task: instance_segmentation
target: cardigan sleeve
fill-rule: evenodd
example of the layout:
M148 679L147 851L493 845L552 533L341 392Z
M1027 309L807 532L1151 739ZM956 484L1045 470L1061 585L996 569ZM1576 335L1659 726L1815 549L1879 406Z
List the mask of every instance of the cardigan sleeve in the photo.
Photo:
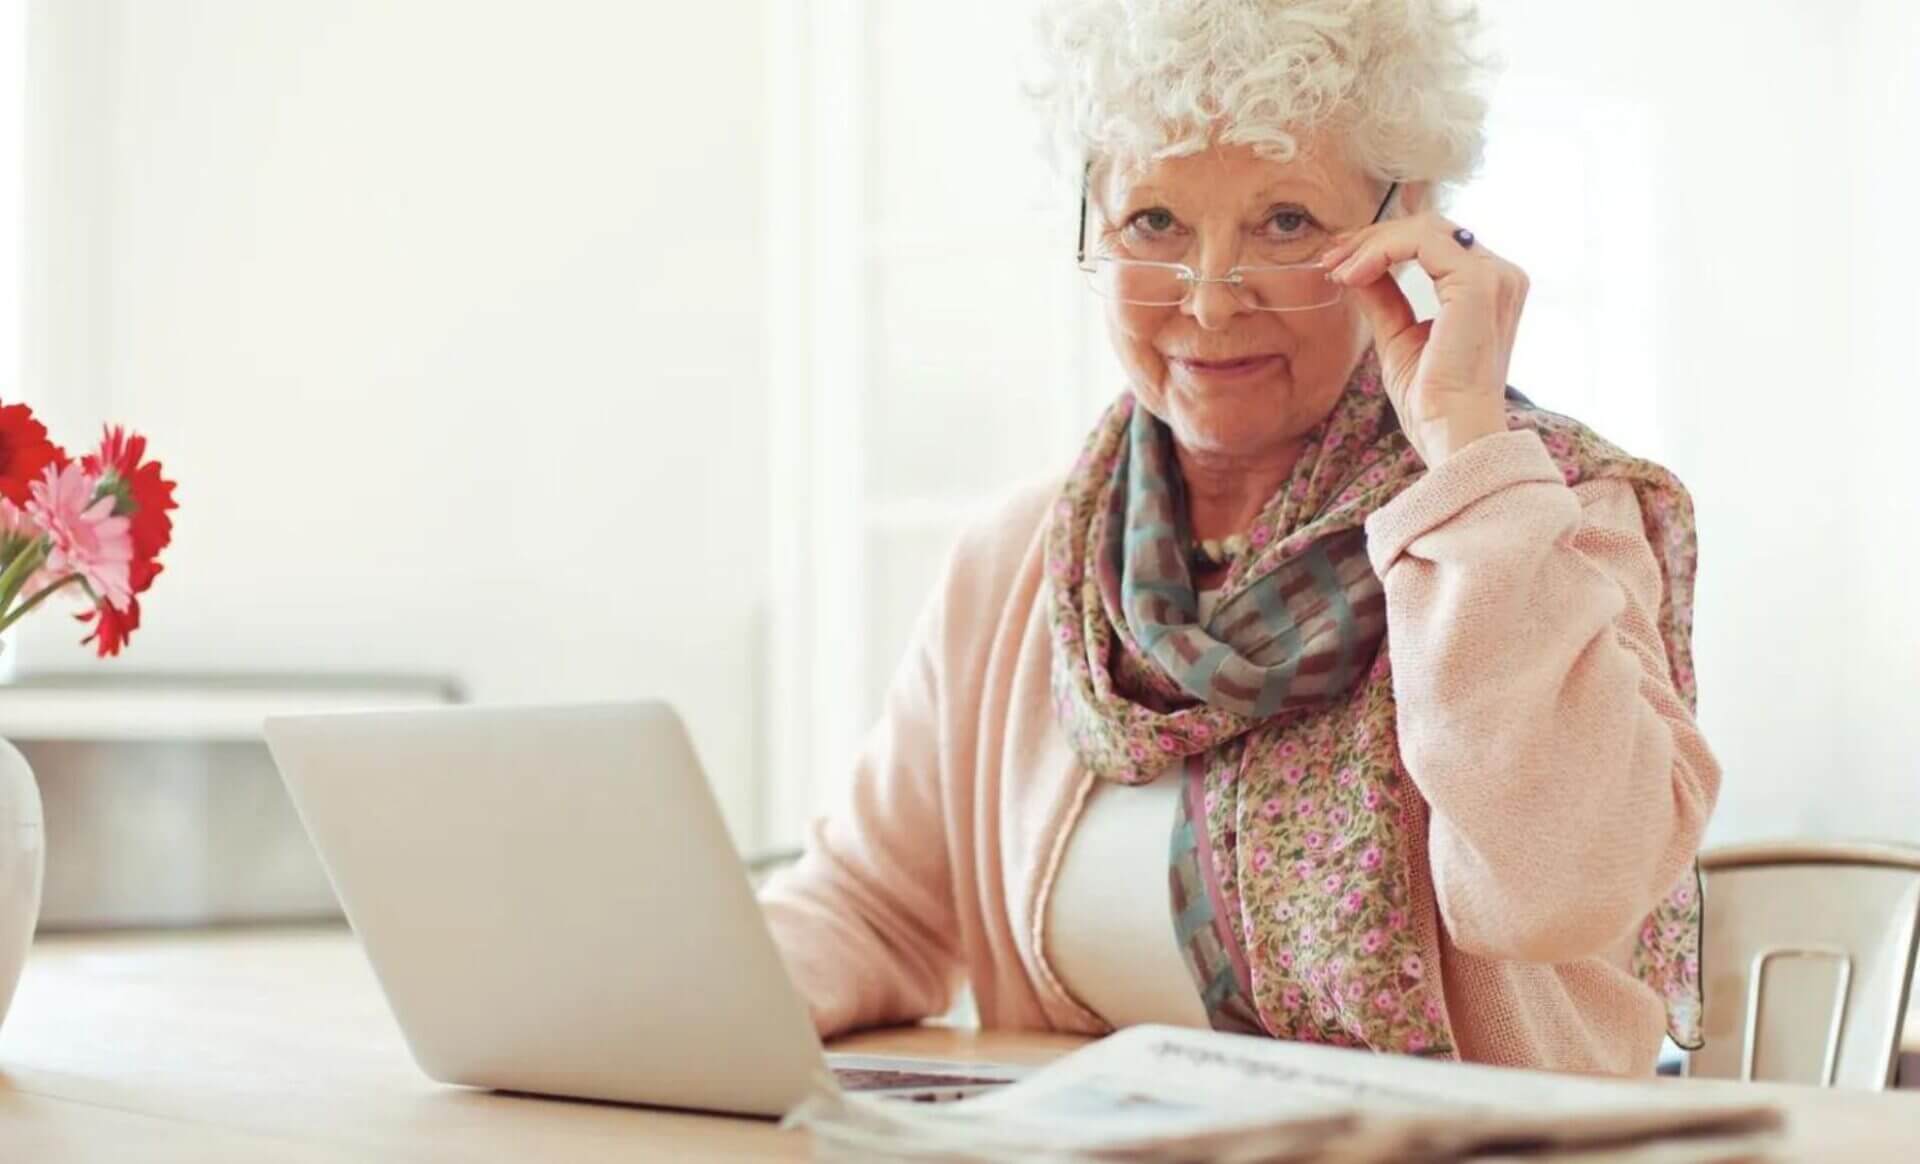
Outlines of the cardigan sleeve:
M1720 772L1687 707L1675 693L1656 621L1663 582L1632 486L1606 479L1569 487L1536 434L1517 430L1477 440L1408 488L1367 522L1370 556L1385 588L1402 760L1431 810L1428 855L1441 918L1456 946L1476 956L1559 963L1597 954L1628 934L1680 880L1695 855L1718 789Z

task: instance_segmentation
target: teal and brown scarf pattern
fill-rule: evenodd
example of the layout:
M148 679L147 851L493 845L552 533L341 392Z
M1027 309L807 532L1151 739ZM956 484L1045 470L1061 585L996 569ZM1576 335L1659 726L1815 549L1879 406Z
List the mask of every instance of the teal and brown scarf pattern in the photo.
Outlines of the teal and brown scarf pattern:
M1447 1056L1455 1046L1439 980L1436 909L1416 902L1414 863L1424 860L1425 809L1399 758L1384 591L1367 558L1364 521L1425 472L1398 426L1370 356L1307 444L1290 477L1248 530L1253 549L1230 568L1215 606L1203 621L1185 554L1192 534L1167 428L1125 394L1101 418L1058 498L1045 535L1055 708L1081 761L1101 779L1140 785L1176 769L1185 783L1174 825L1169 872L1176 934L1215 1027L1313 1042ZM1569 483L1612 477L1632 484L1665 582L1659 622L1675 689L1690 708L1695 698L1690 644L1696 544L1691 502L1678 480L1659 466L1629 457L1576 422L1514 399L1508 424L1537 432ZM1699 1044L1701 897L1693 873L1651 913L1641 930L1633 970L1667 1001L1670 1034L1684 1047Z

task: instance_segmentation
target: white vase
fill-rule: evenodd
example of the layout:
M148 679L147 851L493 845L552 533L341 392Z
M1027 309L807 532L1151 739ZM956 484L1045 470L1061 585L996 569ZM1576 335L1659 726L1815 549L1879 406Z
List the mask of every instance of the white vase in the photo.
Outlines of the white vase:
M37 922L44 872L44 834L41 802L31 767L17 748L0 738L0 1023L3 1023L28 952Z

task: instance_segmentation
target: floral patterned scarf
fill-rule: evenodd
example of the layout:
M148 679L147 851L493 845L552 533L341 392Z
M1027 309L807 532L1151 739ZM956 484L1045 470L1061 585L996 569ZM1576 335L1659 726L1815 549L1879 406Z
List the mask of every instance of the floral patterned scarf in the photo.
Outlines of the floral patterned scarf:
M1178 765L1185 782L1171 844L1170 877L1176 934L1214 1027L1306 1041L1435 1055L1455 1052L1438 973L1438 924L1425 869L1426 807L1400 763L1383 588L1367 560L1364 520L1423 475L1423 464L1401 432L1370 355L1248 534L1253 548L1229 569L1217 605L1203 622L1187 565L1186 503L1165 426L1124 394L1102 417L1066 484L1046 532L1055 707L1079 757L1100 779L1143 785ZM1515 394L1509 402L1509 427L1536 430L1568 481L1619 478L1633 485L1665 582L1658 620L1676 690L1691 708L1695 696L1690 644L1696 544L1690 499L1665 469L1627 456L1575 421L1536 409ZM1632 968L1667 1001L1669 1034L1684 1047L1700 1043L1699 894L1697 870L1660 903L1641 930Z

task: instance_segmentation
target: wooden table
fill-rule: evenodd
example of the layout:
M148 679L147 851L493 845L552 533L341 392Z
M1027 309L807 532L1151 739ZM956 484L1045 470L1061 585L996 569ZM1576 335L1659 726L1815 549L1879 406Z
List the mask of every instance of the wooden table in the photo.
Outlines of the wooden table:
M312 929L46 938L37 945L0 1038L0 1161L51 1164L100 1161L276 1162L538 1160L596 1161L805 1159L807 1140L763 1122L483 1093L434 1084L415 1068L357 946L343 930ZM1796 1089L1766 1089L1785 1096L1796 1118L1794 1145L1807 1160L1920 1160L1920 1096L1847 1095ZM879 1033L843 1042L847 1050L1041 1063L1079 1044L1072 1038L920 1028ZM1729 1087L1688 1081L1677 1086Z

